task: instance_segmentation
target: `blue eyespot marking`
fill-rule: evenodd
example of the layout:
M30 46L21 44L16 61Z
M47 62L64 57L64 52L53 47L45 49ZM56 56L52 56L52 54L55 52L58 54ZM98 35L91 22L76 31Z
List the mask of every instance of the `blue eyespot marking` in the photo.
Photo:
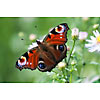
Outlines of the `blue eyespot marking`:
M46 67L44 63L39 63L38 65L40 69L44 69Z
M60 51L64 51L64 45L59 45L58 47Z
M21 69L23 66L18 63L18 65Z
M16 65L21 68L22 68L22 65L19 64L17 60Z

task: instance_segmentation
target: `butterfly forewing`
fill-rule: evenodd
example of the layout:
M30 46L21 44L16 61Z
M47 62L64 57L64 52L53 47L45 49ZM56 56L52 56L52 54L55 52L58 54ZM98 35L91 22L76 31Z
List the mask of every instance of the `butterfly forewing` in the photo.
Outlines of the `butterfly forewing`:
M25 68L25 69L29 69L33 70L36 69L37 65L38 65L38 61L39 55L38 48L35 48L30 50L20 57L16 63L16 67L21 70Z
M50 31L48 35L44 38L44 42L46 42L54 45L55 44L60 44L58 45L63 44L66 42L67 42L67 32L69 29L68 25L66 23L62 23L64 24L61 24L56 27ZM61 28L60 30L58 29Z

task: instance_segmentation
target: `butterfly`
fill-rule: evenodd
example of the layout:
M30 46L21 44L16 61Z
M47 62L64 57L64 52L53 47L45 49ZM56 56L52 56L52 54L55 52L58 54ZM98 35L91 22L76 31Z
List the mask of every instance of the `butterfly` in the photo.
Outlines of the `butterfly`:
M67 41L67 32L69 29L68 25L66 24L68 23L63 23L59 25L51 30L50 31L48 34L49 35L46 35L42 42L38 40L36 40L37 46L32 48L25 53L17 60L16 64L16 68L17 68L21 71L23 69L29 69L33 70L37 68L41 71L44 72L49 71L49 72L54 68L55 68L56 65L66 57L67 50L67 46L65 44Z

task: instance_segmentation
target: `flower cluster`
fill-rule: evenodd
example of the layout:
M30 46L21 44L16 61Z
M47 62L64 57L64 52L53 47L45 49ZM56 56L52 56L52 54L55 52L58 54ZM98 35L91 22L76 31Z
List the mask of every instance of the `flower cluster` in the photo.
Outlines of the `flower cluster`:
M100 52L100 33L96 30L99 26L99 24L94 24L92 28L97 31L93 31L94 36L90 36L90 39L87 39L88 35L89 34L85 31L81 31L77 28L73 28L72 31L72 35L71 33L73 43L71 49L68 45L67 48L67 56L64 60L59 63L58 63L57 67L50 72L46 72L48 73L46 74L52 78L52 82L56 82L67 83L67 82L71 83L75 81L75 79L73 79L73 75L74 73L78 73L77 78L77 82L79 82L83 81L83 78L81 78L81 74L83 71L84 66L88 65L87 64L85 60L84 54L84 50L86 50L83 48L88 48L88 51L91 52L97 51ZM34 34L30 34L29 37L30 40L32 41L36 39L36 35ZM28 49L30 50L31 49L37 45L33 43L32 42L32 46L31 44ZM86 18L83 18L84 23L85 23L89 20L87 16ZM22 36L22 33L20 33L20 36ZM77 44L77 50L75 47ZM79 43L76 43L77 42Z
M72 31L72 39L76 39L79 38L79 40L83 41L87 38L88 34L87 32L79 32L79 29L77 28L73 28Z

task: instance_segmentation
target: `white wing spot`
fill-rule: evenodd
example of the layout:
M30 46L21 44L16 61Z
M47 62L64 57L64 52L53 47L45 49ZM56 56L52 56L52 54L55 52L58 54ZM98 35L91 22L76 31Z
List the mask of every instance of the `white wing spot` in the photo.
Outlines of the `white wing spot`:
M59 34L62 35L64 34Z
M57 44L56 49L58 50L59 49Z
M28 66L28 61L27 64Z
M50 36L52 33L49 33Z
M61 36L60 38L62 38Z
M37 43L32 43L32 45L29 45L28 50L32 50L31 49L38 46Z

